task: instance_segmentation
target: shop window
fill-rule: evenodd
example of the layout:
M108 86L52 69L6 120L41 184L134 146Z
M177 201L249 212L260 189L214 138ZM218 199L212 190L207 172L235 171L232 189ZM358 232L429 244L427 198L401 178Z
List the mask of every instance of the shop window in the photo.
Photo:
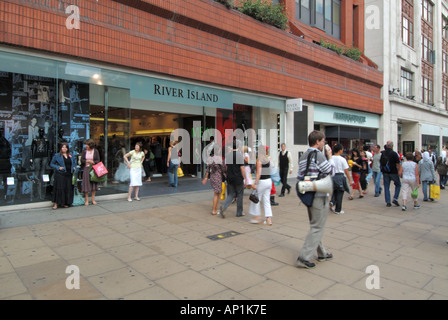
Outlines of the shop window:
M308 107L304 105L301 112L294 112L294 145L308 145Z

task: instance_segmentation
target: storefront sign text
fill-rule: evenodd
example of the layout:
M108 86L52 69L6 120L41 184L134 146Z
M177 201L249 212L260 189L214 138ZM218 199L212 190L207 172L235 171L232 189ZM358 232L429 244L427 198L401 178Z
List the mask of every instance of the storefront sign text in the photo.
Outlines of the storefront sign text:
M337 120L345 121L346 122L354 122L359 123L361 124L366 123L366 117L364 116L360 116L351 114L336 112L334 112L333 118Z
M200 92L195 90L186 89L186 90L178 88L172 87L162 86L158 84L154 84L154 94L164 96L177 98L194 100L210 102L218 102L219 98L217 94L208 93L204 92Z

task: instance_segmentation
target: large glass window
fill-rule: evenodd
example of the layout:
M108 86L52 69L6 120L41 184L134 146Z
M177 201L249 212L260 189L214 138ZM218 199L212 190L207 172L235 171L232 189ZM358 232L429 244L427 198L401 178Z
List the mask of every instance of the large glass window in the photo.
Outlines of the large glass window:
M327 34L333 37L340 39L340 27L341 15L340 0L296 0L296 19L306 24L323 30Z

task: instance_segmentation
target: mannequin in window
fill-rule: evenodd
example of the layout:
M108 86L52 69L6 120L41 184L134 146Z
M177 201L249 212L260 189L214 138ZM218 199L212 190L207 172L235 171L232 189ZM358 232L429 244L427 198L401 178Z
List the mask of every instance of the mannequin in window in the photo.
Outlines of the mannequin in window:
M34 179L41 179L44 173L48 163L50 148L49 140L45 136L45 132L44 128L40 128L38 137L33 139L31 147L31 158L30 163L34 165Z
M2 186L0 190L1 194L1 199L5 199L6 192L7 188L7 184L6 183L7 177L11 176L11 168L12 168L10 160L11 156L11 146L8 140L4 136L4 128L0 127L0 183Z
M64 133L64 129L61 126L61 129L60 127L58 131L57 144L59 147L60 143L65 142L69 142L63 137Z
M37 118L33 117L30 122L29 126L28 127L28 137L26 141L24 146L23 153L22 168L26 170L28 170L30 167L31 147L34 138L38 137L39 128L37 125Z

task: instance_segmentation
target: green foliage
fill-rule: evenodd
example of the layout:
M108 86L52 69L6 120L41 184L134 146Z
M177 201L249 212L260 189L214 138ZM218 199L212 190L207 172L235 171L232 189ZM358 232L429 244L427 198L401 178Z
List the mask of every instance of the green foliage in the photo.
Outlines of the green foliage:
M285 13L283 8L280 4L272 5L271 3L264 0L243 0L240 7L238 9L239 11L256 19L260 21L274 26L283 30L287 28L288 19Z
M330 42L324 41L326 40L321 39L319 44L323 47L331 50L334 51L340 55L343 55L348 57L358 62L362 55L362 51L358 48L354 47L348 48L339 46Z

